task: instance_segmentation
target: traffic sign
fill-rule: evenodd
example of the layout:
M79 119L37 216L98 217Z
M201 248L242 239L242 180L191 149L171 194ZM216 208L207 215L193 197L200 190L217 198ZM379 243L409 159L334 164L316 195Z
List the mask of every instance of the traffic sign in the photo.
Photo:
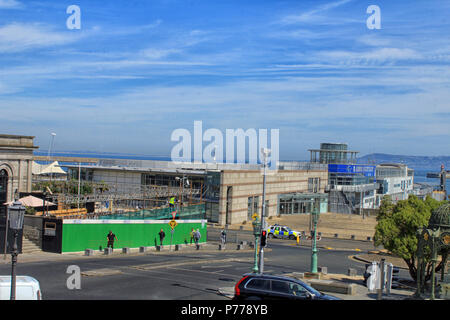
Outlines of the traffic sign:
M252 219L255 220L258 216L257 212L256 214L255 212L252 216Z
M174 220L172 220L168 223L172 230L176 227L178 223Z

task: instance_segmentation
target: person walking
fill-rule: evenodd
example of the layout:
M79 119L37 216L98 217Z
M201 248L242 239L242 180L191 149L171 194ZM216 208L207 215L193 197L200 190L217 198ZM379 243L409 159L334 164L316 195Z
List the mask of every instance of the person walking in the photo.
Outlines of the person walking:
M194 240L196 245L198 246L200 238L201 238L201 232L200 234L199 229L197 229L194 233Z
M194 235L195 231L194 228L192 228L190 234L190 242L191 246L192 244L193 243L195 238Z
M114 244L114 240L118 240L115 234L110 230L108 234L107 235L107 245L108 249L110 246L113 250Z
M224 228L221 233L221 241L224 246L226 243L226 231Z
M161 247L163 247L163 241L165 237L165 233L161 227L160 233L159 231L160 243Z

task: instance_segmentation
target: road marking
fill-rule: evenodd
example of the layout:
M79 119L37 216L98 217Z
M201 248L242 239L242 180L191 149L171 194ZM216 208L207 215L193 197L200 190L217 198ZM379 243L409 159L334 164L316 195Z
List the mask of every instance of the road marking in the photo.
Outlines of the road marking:
M103 268L105 269L98 269L85 271L81 272L81 275L86 276L103 276L120 274L124 273L120 270L112 269Z
M200 260L193 260L181 262L169 263L162 263L148 264L129 266L129 268L131 268L143 270L149 270L161 268L171 268L181 266L201 264L205 264L209 263L212 264L216 263L233 262L248 262L253 261L253 258L227 258L229 259L206 260L208 261Z

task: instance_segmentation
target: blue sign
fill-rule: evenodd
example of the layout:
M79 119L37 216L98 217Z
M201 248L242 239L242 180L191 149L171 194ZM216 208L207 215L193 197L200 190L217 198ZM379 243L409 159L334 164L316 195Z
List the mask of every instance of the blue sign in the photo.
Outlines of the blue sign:
M328 164L328 170L329 172L338 173L362 174L367 177L375 177L376 166L368 165L355 165L335 164Z

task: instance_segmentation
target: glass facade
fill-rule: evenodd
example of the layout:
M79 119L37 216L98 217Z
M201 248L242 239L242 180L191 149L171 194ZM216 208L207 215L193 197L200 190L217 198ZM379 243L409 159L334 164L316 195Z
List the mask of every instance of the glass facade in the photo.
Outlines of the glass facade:
M205 201L206 220L217 223L219 219L219 208L220 186L220 172L207 172L204 181L204 186L205 191L203 200Z
M320 213L327 212L328 198L328 194L313 193L315 194L304 193L306 194L298 193L293 194L284 194L279 196L278 203L278 214L310 214L314 207L315 199L318 199L320 204Z

